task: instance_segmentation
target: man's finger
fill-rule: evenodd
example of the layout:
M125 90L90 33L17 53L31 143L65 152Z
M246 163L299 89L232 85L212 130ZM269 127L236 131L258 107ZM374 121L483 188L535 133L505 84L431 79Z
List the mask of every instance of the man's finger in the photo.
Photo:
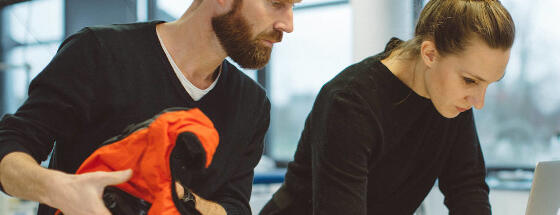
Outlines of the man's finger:
M105 185L115 185L123 183L127 181L131 178L132 174L132 170L128 169L128 170L119 171L111 172L104 173L106 174L105 177L102 178L100 182Z
M184 193L184 190L182 186L179 182L175 182L175 186L177 195L179 198L183 197Z

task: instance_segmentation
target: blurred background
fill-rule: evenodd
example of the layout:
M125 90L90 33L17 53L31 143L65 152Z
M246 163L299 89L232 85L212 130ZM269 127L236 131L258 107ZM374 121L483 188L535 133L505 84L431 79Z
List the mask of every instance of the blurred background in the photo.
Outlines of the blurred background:
M294 7L294 33L285 35L283 42L275 45L270 63L265 69L244 71L267 89L272 105L270 128L266 140L265 155L256 170L255 183L251 204L254 212L258 212L282 181L286 165L292 159L306 117L321 86L347 66L382 51L387 41L394 36L404 39L411 39L416 19L426 0L305 0ZM551 160L560 160L560 53L560 27L556 24L560 17L560 0L501 0L516 21L517 33L505 78L488 88L485 108L481 111L475 111L476 122L488 169L487 181L491 188L491 201L493 214L502 215L524 214L535 166L538 161ZM190 0L0 0L0 115L14 112L26 98L27 87L31 79L43 69L54 55L63 39L85 26L155 20L171 21L180 16L190 4ZM18 215L35 214L37 203L14 199L0 193L0 215ZM436 185L416 214L447 214L442 195Z

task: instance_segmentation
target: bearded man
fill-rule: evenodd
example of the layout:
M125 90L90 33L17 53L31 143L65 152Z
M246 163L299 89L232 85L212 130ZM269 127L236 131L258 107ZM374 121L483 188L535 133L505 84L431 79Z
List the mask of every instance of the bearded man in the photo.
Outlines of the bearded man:
M199 108L211 119L219 133L220 142L211 165L204 173L194 177L190 188L184 189L178 184L177 194L182 197L188 194L193 196L196 209L203 214L251 214L249 203L254 169L262 154L264 137L269 125L270 103L261 87L225 59L228 55L242 67L254 69L263 67L269 60L273 44L281 41L283 33L292 33L293 4L299 0L195 0L186 12L177 20L167 23L159 21L85 28L65 40L50 63L32 82L29 88L29 97L16 113L5 115L0 123L0 187L8 195L41 203L38 214L54 214L57 208L67 215L82 214L110 214L101 199L105 186L119 184L128 180L132 174L130 170L114 172L97 172L77 175L73 174L84 160L107 139L120 133L128 124L141 122L169 107ZM37 163L45 160L53 150L48 170Z

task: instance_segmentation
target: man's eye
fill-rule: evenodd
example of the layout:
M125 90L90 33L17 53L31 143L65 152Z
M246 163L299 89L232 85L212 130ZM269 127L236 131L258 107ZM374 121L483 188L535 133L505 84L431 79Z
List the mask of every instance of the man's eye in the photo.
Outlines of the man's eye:
M280 1L274 0L272 1L271 2L272 6L279 9L283 8L285 5L285 3Z
M476 81L470 78L465 77L463 78L465 82L465 83L471 85L472 84L476 84Z

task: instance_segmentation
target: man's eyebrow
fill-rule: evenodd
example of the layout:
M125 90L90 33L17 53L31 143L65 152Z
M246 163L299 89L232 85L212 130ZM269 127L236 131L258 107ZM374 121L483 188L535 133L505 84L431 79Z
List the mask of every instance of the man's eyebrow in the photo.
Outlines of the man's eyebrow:
M299 3L303 0L279 0L281 1L292 4Z

